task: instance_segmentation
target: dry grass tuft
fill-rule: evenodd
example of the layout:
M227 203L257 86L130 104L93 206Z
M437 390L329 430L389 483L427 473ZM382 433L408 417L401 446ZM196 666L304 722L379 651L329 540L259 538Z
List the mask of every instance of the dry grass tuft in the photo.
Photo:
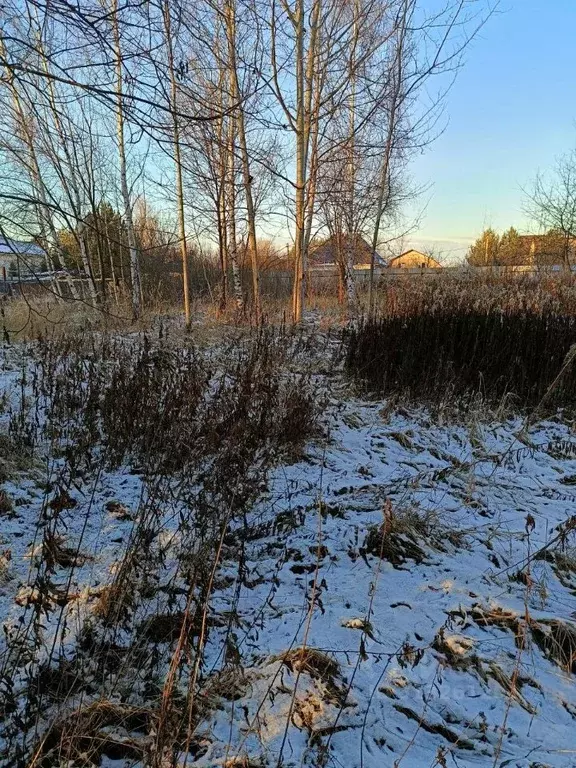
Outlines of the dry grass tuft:
M576 674L576 626L559 620L549 620L551 621L532 622L531 627L533 639L543 652L560 666L570 673Z
M53 768L64 764L82 766L98 765L104 757L113 760L142 760L146 753L146 742L145 737L151 730L156 717L151 710L119 704L104 699L79 709L54 723L45 734L35 749L33 756L27 768Z
M12 500L8 494L4 489L0 489L0 516L4 515L8 515L13 512L13 504Z
M104 625L109 626L113 626L125 620L134 604L135 600L134 590L129 585L125 584L123 580L119 579L105 586L100 590L98 598L92 607L92 612L94 616L101 620Z
M209 707L212 704L217 705L219 700L232 701L236 701L246 696L250 688L250 682L249 678L243 669L239 667L229 667L213 673L206 678L203 685L203 701L208 702Z
M382 524L369 527L363 546L360 551L363 555L370 554L388 561L396 568L400 568L410 559L420 564L426 560L426 554L421 542L426 542L427 545L445 551L447 541L454 545L463 545L463 538L457 531L449 530L440 523L437 514L430 512L423 513L413 507L405 509L394 509L388 501L383 510L384 520Z
M347 695L346 689L340 682L341 678L340 667L336 661L324 653L311 647L302 647L285 652L279 657L292 672L308 674L314 680L319 682L328 702L333 702L342 707L346 705Z
M396 568L400 568L408 559L420 564L425 561L425 553L422 547L418 544L417 539L413 531L407 529L400 532L390 531L386 532L383 526L372 526L368 531L363 547L364 552L383 559L389 562Z
M44 538L42 545L42 555L49 567L56 565L66 568L78 567L93 559L90 555L81 552L75 547L66 546L64 536L56 535L51 535L47 533Z
M474 605L471 611L471 616L478 625L485 627L494 626L514 632L517 647L524 648L526 641L526 629L530 631L531 637L544 654L569 672L576 674L576 625L555 619L551 620L537 620L530 618L527 623L519 614L500 607L490 608Z
M282 661L293 671L299 671L304 672L315 678L322 679L333 679L339 675L340 671L338 663L333 659L322 652L310 647L301 647L286 652L281 657Z

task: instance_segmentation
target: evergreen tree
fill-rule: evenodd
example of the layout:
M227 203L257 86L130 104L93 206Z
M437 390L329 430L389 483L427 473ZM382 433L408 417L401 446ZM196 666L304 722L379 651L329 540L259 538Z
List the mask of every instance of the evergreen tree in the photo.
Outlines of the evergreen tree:
M523 245L523 241L517 230L511 226L510 229L503 233L500 242L498 257L498 263L504 266L520 265L527 262L527 258L526 249Z
M491 228L487 228L470 248L466 257L468 262L472 266L496 266L499 262L500 242L500 236Z
M90 212L85 218L87 249L94 274L100 277L103 270L105 279L126 280L129 274L129 258L126 243L125 229L121 216L109 203L102 201L94 212ZM58 233L59 244L64 257L63 267L74 270L82 268L79 243L74 233L65 228Z

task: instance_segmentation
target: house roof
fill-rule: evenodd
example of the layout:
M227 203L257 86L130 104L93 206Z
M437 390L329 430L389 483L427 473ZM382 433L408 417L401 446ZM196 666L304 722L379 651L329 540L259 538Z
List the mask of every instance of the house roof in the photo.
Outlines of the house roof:
M339 252L344 255L347 249L350 239L348 235L342 234L340 237L340 251L338 247L338 238L335 236L330 237L323 243L311 249L309 257L311 266L328 266L337 264ZM372 247L359 235L353 236L353 266L371 264ZM375 264L379 266L385 266L385 260L375 251Z
M34 243L21 241L0 237L0 254L8 254L37 257L46 257L46 252L41 247Z
M414 255L419 257L429 266L437 267L441 267L440 263L432 257L421 252L415 249L410 249L391 259L390 259L388 263L388 267L392 267L394 263L407 256Z

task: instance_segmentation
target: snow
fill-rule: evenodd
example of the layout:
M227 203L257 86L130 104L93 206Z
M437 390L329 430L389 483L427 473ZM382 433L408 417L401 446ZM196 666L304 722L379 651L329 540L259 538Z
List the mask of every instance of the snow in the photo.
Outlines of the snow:
M211 602L211 616L238 613L233 635L241 663L225 668L239 683L232 701L217 693L197 736L204 749L180 760L189 766L244 765L323 765L370 768L417 768L434 765L568 768L576 765L576 699L573 675L544 654L533 639L529 623L556 620L574 624L576 617L576 573L556 570L548 559L533 556L545 547L570 555L574 537L558 538L558 529L576 513L576 453L567 447L576 443L572 424L560 418L528 426L521 418L499 421L439 419L422 408L388 410L385 403L359 399L341 382L330 385L331 401L325 410L329 437L309 446L302 460L275 468L267 492L248 517L255 534L245 542L245 573L240 581L238 562L225 551ZM65 608L69 626L78 626L123 555L136 516L146 503L142 478L126 469L85 478L75 494L77 506L61 513L70 541L82 540L86 561L74 569L71 590L77 597ZM58 473L57 461L51 467L37 465L12 477L3 487L15 502L13 513L3 516L0 537L0 613L9 635L0 637L0 663L28 600L46 481ZM422 561L391 562L365 550L367 535L394 520L401 541L410 541L423 551ZM222 671L227 627L212 627L208 636L204 674ZM162 538L170 570L170 551L180 544L177 507L166 505ZM519 648L511 628L479 622L479 615L501 609L526 630L526 644ZM18 390L20 358L5 352L0 385L14 398ZM338 665L320 671L290 654L305 644ZM57 630L58 611L45 618L44 653L48 652ZM138 624L152 608L163 608L159 597L139 608ZM125 506L131 514L120 514L111 500ZM104 760L108 768L122 763Z
M272 487L270 514L278 513L277 500L290 496L292 510L304 510L301 524L281 539L286 551L302 553L305 563L314 563L313 550L320 545L329 552L320 562L317 581L321 584L306 643L329 654L340 663L343 679L354 681L338 725L346 727L331 737L330 758L341 765L434 765L439 747L453 753L458 765L492 765L504 722L507 728L497 763L575 765L576 745L573 717L566 708L574 705L573 679L534 648L526 649L518 658L522 676L533 678L540 687L523 687L522 694L536 710L536 716L516 703L494 681L485 682L475 673L456 671L431 646L442 627L458 629L447 638L460 657L473 650L486 666L496 662L509 677L518 655L512 632L478 626L469 616L472 605L503 606L524 615L526 599L531 617L573 620L574 596L561 585L546 563L537 564L546 593L535 590L527 597L526 588L507 577L525 563L529 545L533 552L548 542L555 527L573 513L561 478L574 473L575 460L557 460L545 449L554 442L573 439L568 426L551 422L530 429L530 440L539 447L527 452L515 436L522 422L474 426L476 449L472 447L469 427L453 425L438 428L422 411L394 417L384 424L380 416L382 404L349 400L336 416L330 445L314 451L312 462L281 469ZM303 619L311 593L311 574L293 575L289 559L280 570L272 601L267 597L278 558L264 555L276 538L255 542L249 557L266 583L240 595L246 625L258 610L262 619L256 636L250 629L240 641L254 648L254 665L262 653L274 655L304 642ZM369 525L382 523L382 506L388 497L394 509L411 508L436 515L440 542L444 531L464 531L464 541L460 547L447 543L445 552L426 545L426 563L408 562L399 568L358 554ZM411 721L399 708L424 718L428 726L447 728L464 744L473 743L473 750L464 750ZM284 752L288 764L299 764L307 741L292 728ZM247 754L265 752L268 763L273 765L279 739L262 744L255 735L245 740ZM328 508L335 504L344 517L319 514L320 500ZM528 542L524 521L529 513L537 522ZM297 695L305 698L315 684L306 678ZM373 632L364 631L362 655L358 635L368 618ZM403 660L398 655L405 643L413 647ZM221 716L223 729L229 728L229 711ZM241 741L243 722L232 742ZM497 456L507 456L502 466L493 458ZM393 699L379 691L389 686ZM217 605L227 606L224 594ZM397 438L412 433L411 441ZM294 679L283 683L293 689ZM253 694L245 702L254 706Z

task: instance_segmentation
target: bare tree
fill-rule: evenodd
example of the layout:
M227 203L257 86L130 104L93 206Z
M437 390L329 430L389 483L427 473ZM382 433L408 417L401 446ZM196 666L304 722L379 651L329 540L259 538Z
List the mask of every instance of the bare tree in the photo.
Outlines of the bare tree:
M191 324L188 246L195 236L197 250L205 251L206 242L217 243L222 275L220 305L225 308L230 274L236 303L243 303L240 260L249 255L254 311L261 316L258 241L271 221L289 227L294 235L293 318L299 322L303 313L309 244L323 227L337 234L350 313L354 313L353 249L356 238L372 235L374 253L384 225L403 198L397 179L412 153L432 139L443 94L427 103L422 97L431 76L455 73L464 49L483 19L473 14L492 0L448 0L432 14L421 0L200 0L192 5L173 0L123 5L114 0L79 0L73 5L45 0L6 0L0 34L0 90L5 108L0 121L7 129L18 121L18 132L6 130L0 145L10 182L0 188L0 198L13 204L15 215L35 215L37 232L56 248L60 228L72 233L93 304L103 301L109 289L106 274L111 273L115 297L117 272L123 277L124 261L116 263L112 255L119 247L129 258L133 314L138 315L141 296L138 246L132 214L138 183L175 210L182 267L185 323ZM113 243L113 227L96 214L112 194L119 202L125 226ZM89 237L92 225L98 229L96 238Z
M228 46L228 63L230 74L230 89L231 105L235 112L234 118L236 124L241 153L245 202L246 200L248 232L248 243L251 259L253 298L254 310L258 319L261 313L256 227L255 210L252 188L252 176L246 132L244 101L244 96L241 92L237 58L237 39L236 0L226 0L225 8L226 30Z
M405 162L413 151L420 151L434 140L437 134L436 126L441 115L445 97L462 63L462 55L472 40L493 13L496 4L484 4L471 0L450 0L438 11L426 14L418 0L398 0L393 34L386 64L388 83L383 100L386 116L386 131L382 147L377 202L375 207L370 272L368 310L370 316L374 310L374 279L376 252L378 246L383 216L394 203L394 189L393 180L395 164ZM432 79L440 77L443 84L432 100L420 99Z
M318 127L320 102L328 59L327 50L329 43L323 34L324 14L328 12L325 0L313 0L311 9L307 9L305 0L295 0L292 7L286 0L280 0L281 11L272 2L270 20L272 85L288 127L294 134L296 162L294 183L295 195L294 220L295 224L294 279L292 314L295 322L301 321L305 292L305 278L307 267L306 223L310 200L310 187L314 182L310 175L310 161L311 139ZM283 35L289 52L283 61L279 52ZM289 70L291 74L289 85L282 80L282 75Z
M573 151L559 158L556 164L552 178L548 180L541 173L536 177L530 191L525 194L527 198L525 208L528 215L543 229L553 233L560 242L563 268L569 272L571 268L571 254L576 236L576 151Z
M232 271L233 289L237 310L242 311L244 307L244 301L238 255L238 236L236 222L236 215L237 209L236 200L237 174L236 155L237 127L235 115L233 113L228 120L228 150L227 154L228 164L225 189L227 234L227 252Z

